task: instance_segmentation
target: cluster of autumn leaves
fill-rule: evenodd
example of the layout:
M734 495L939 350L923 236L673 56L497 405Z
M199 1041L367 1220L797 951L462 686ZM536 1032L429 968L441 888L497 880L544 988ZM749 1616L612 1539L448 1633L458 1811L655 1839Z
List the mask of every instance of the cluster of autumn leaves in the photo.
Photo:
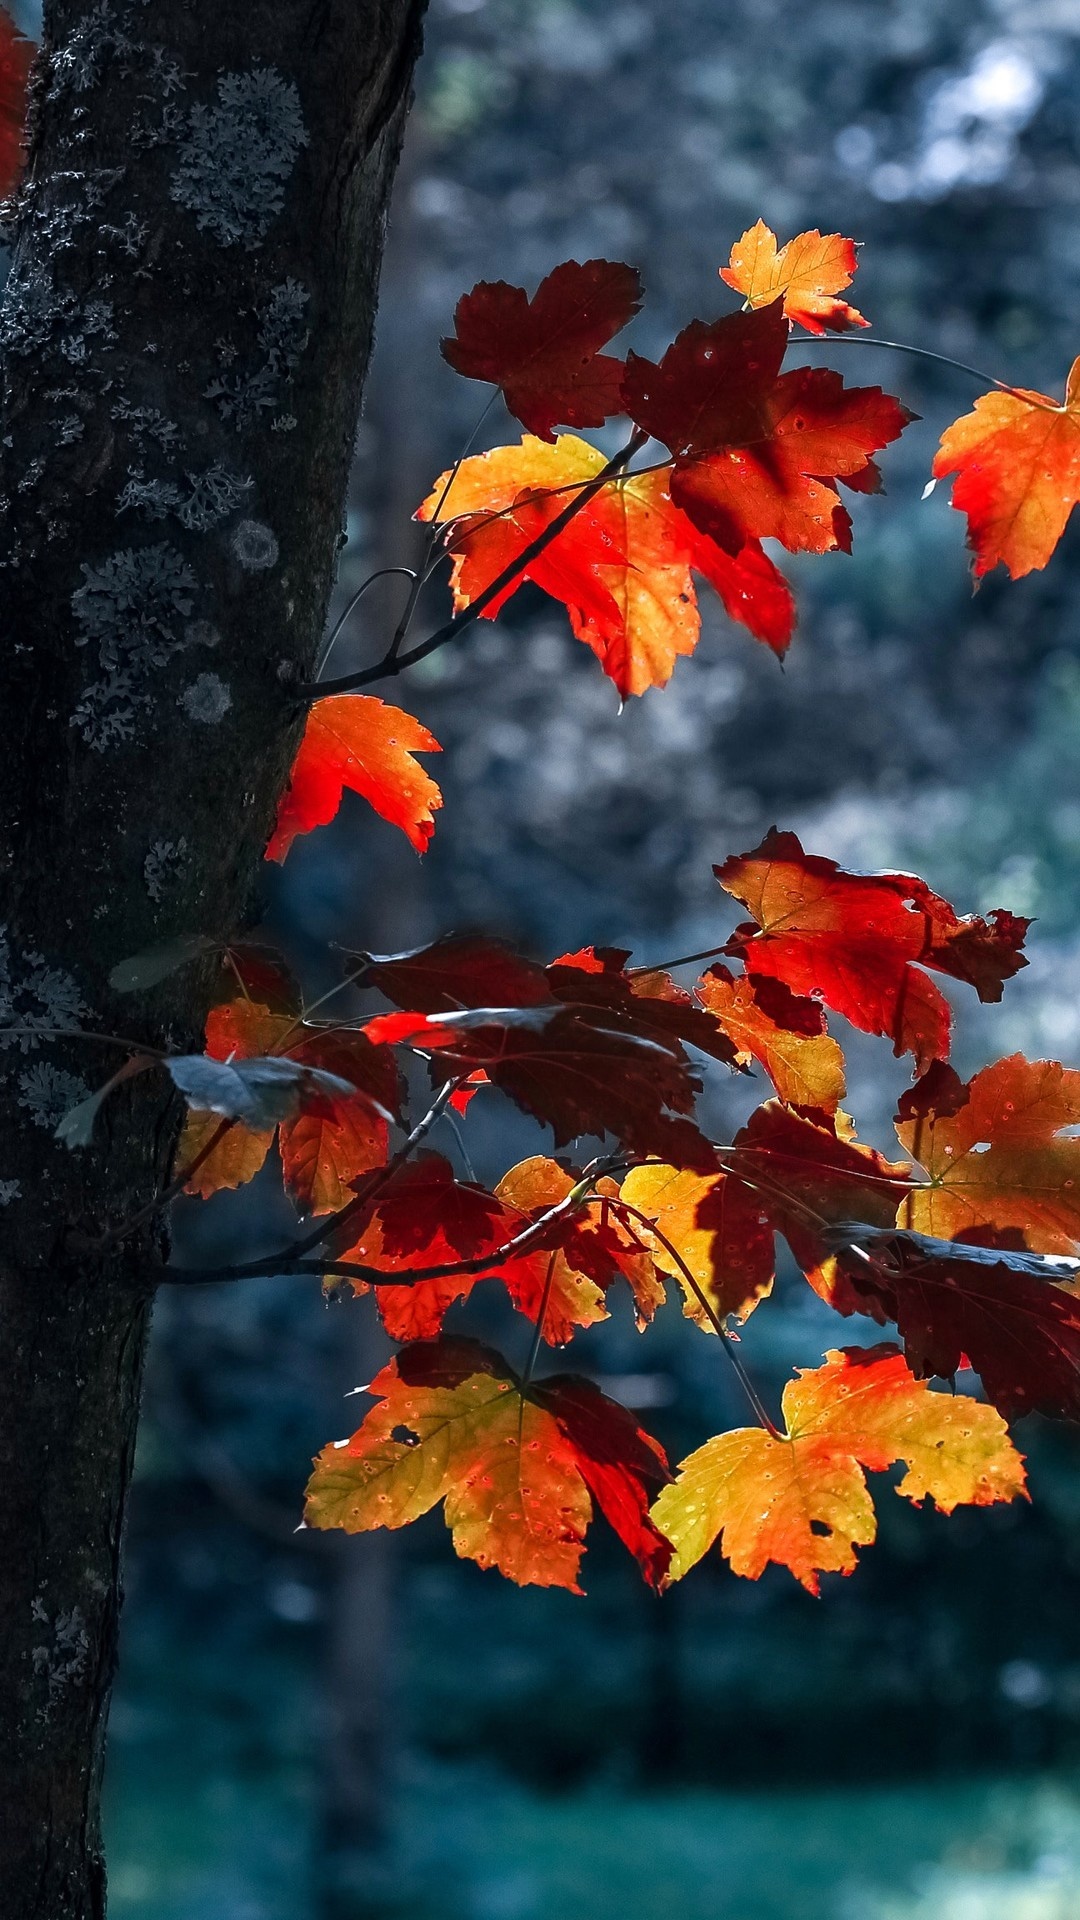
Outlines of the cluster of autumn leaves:
M370 1385L374 1406L355 1434L319 1455L307 1494L308 1524L356 1531L404 1525L441 1502L457 1551L518 1581L577 1588L586 1528L598 1508L659 1590L718 1544L736 1572L754 1578L776 1561L815 1593L822 1571L850 1572L877 1527L866 1475L904 1463L898 1494L949 1510L1022 1496L1025 1471L1005 1421L1026 1412L1080 1418L1079 1072L1014 1056L962 1083L949 1064L952 1015L934 974L995 1000L1021 965L1026 923L1006 912L965 919L914 876L849 874L778 833L716 874L748 914L692 991L614 951L586 949L541 966L486 938L449 938L410 955L360 958L349 979L396 1008L344 1023L306 1018L286 977L251 953L229 956L241 993L209 1016L206 1059L171 1066L192 1107L178 1158L190 1191L206 1195L251 1179L277 1141L287 1191L312 1224L302 1243L329 1286L371 1293L400 1352ZM635 272L601 260L555 268L533 297L503 284L477 286L460 304L445 356L461 373L493 384L526 430L522 442L463 459L440 477L417 513L450 558L454 609L494 617L525 578L555 598L623 696L663 684L700 635L695 579L708 580L732 617L781 656L795 624L791 591L761 542L811 552L850 548L851 522L839 490L878 491L876 456L912 417L880 388L847 388L831 369L781 367L794 324L818 334L867 324L841 296L856 269L853 243L804 233L782 250L760 221L735 247L722 277L744 297L744 310L686 328L657 363L603 351L641 300ZM898 1342L836 1350L787 1385L778 1425L747 1383L757 1422L712 1438L673 1473L657 1440L586 1378L536 1372L537 1354L604 1318L620 1283L643 1329L673 1289L696 1326L725 1340L773 1289L777 1235L830 1306L896 1330ZM1007 388L985 396L944 435L934 473L954 473L979 575L1001 560L1014 576L1045 563L1080 489L1072 382L1065 406ZM342 691L315 700L267 853L283 859L296 835L330 820L351 788L424 851L442 795L415 756L438 748L421 723L372 696ZM427 1062L437 1106L505 1096L552 1133L556 1151L592 1137L610 1144L586 1165L539 1154L510 1169L490 1192L425 1145L429 1114L395 1151L406 1054ZM899 1103L897 1162L862 1144L844 1111L844 1059L826 1010L911 1057L916 1078ZM496 1280L536 1331L525 1372L443 1324L480 1281ZM765 1075L773 1091L728 1146L706 1138L695 1119L700 1061ZM613 460L565 427L596 427L628 414L632 438ZM978 1372L987 1401L931 1390L966 1366Z
M640 278L629 266L598 260L555 267L532 297L504 283L481 283L461 300L444 354L457 371L495 386L526 431L520 442L463 459L440 476L417 512L450 558L454 609L493 619L528 580L565 607L572 631L591 649L623 698L667 684L678 658L694 652L701 631L696 581L712 585L729 616L782 658L791 640L797 612L789 585L761 543L770 539L791 552L851 551L852 522L839 489L874 495L882 486L875 455L897 439L914 415L878 387L848 387L831 368L781 368L795 325L819 337L869 324L842 296L856 270L856 245L842 236L807 232L783 246L760 220L733 248L721 278L745 298L743 308L711 322L691 321L656 364L630 351L624 361L603 350L641 306ZM1062 405L1041 394L1000 385L945 431L933 464L934 482L954 474L953 504L966 514L976 580L1000 563L1015 578L1046 564L1080 495L1080 361L1076 362ZM315 703L270 852L282 858L294 835L332 818L345 785L359 792L424 850L442 798L414 755L439 747L420 722L377 699L336 694ZM630 418L632 437L614 462L568 427L600 428L617 415Z
M441 1501L458 1552L519 1580L576 1588L586 1527L598 1507L656 1588L682 1576L716 1541L736 1571L754 1577L775 1560L815 1592L821 1571L850 1571L876 1526L866 1475L904 1462L898 1493L948 1510L1022 1495L1025 1474L1005 1421L1025 1412L1080 1418L1080 1071L1013 1056L962 1082L949 1064L950 1010L937 978L964 984L990 1003L1022 966L1026 922L1005 912L965 918L914 876L848 873L777 832L716 870L719 883L747 912L691 992L662 969L633 968L625 951L584 949L542 966L485 937L449 937L408 955L357 958L349 979L391 1008L342 1021L305 1017L278 966L239 948L228 957L240 990L209 1016L207 1055L227 1073L274 1059L296 1074L276 1134L287 1188L312 1225L303 1243L329 1286L373 1293L387 1331L403 1348L369 1387L376 1402L356 1433L319 1456L308 1491L308 1524L357 1530L404 1525ZM895 1329L895 1342L835 1351L786 1387L781 1416L715 1436L672 1473L660 1444L588 1379L536 1370L536 1348L560 1346L607 1315L622 1289L641 1329L672 1293L698 1328L727 1340L773 1289L778 1235L832 1308ZM401 1065L411 1054L426 1063L436 1107L504 1096L552 1133L556 1151L593 1136L611 1144L587 1164L541 1153L511 1168L491 1191L459 1173L414 1130L394 1152L391 1128L404 1123ZM910 1056L916 1077L899 1102L896 1161L861 1143L843 1110L844 1058L829 1013ZM197 1090L178 1157L191 1191L206 1195L251 1179L271 1151L276 1125L241 1119L227 1089L211 1097ZM483 1345L446 1330L447 1317L483 1282L497 1282L536 1334L524 1374ZM765 1075L772 1091L728 1145L709 1139L696 1120L701 1061ZM930 1388L968 1365L979 1374L988 1402Z
M576 1589L587 1526L598 1507L657 1589L680 1577L717 1542L736 1572L754 1578L775 1561L815 1592L822 1571L850 1572L877 1525L865 1475L904 1463L898 1494L949 1510L1022 1496L1025 1470L1005 1422L1028 1411L1080 1419L1080 1071L1012 1056L962 1082L950 1065L950 1011L935 974L995 1001L1020 966L1027 923L1005 912L966 918L911 875L851 875L779 832L715 872L747 914L692 991L619 951L586 949L541 966L484 937L448 938L409 955L358 958L349 984L381 994L384 1010L339 1021L304 1009L288 973L259 950L235 946L225 955L235 992L209 1014L205 1054L164 1061L190 1108L176 1163L187 1191L205 1196L251 1181L276 1145L287 1190L310 1228L279 1262L373 1297L399 1352L370 1385L374 1405L355 1434L319 1455L307 1494L308 1523L357 1530L404 1525L441 1501L457 1552L516 1580ZM558 266L536 291L482 283L460 302L445 356L461 374L492 384L526 432L520 442L458 461L417 511L449 559L455 608L494 617L525 578L556 599L623 697L662 685L699 640L698 578L714 587L730 616L781 656L795 626L793 595L762 541L810 553L851 547L851 522L840 491L878 492L876 459L913 417L879 388L847 388L834 370L782 365L794 325L818 336L868 324L844 298L857 264L852 241L811 231L781 247L761 221L735 245L721 278L743 298L743 310L687 326L657 362L605 351L641 304L637 273L604 260ZM896 1342L834 1351L786 1386L778 1425L749 1387L756 1423L712 1438L672 1472L660 1443L585 1377L536 1373L537 1355L605 1317L620 1285L644 1329L671 1292L697 1327L726 1341L772 1290L779 1235L817 1293L839 1313L896 1329ZM1001 384L945 432L934 466L967 518L976 576L1001 563L1015 577L1046 563L1080 494L1080 375L1074 366L1064 404ZM283 860L295 836L332 819L349 788L425 849L442 796L415 756L438 748L420 722L373 697L343 691L314 701L267 855ZM439 1110L502 1096L551 1131L556 1152L593 1137L606 1147L585 1164L538 1153L486 1190L426 1144ZM844 1060L828 1012L911 1057L915 1076L897 1109L898 1161L861 1143L843 1110ZM535 1331L524 1372L443 1324L481 1281L496 1281ZM765 1075L772 1091L728 1146L709 1139L696 1120L701 1061ZM0 194L17 185L29 48L0 13ZM116 972L113 984L142 988L212 944L196 935ZM141 1054L59 1129L83 1145L108 1087L155 1062ZM405 1057L426 1063L433 1104L409 1130ZM566 428L597 428L628 417L631 439L613 460ZM980 1376L986 1400L930 1389L968 1365Z

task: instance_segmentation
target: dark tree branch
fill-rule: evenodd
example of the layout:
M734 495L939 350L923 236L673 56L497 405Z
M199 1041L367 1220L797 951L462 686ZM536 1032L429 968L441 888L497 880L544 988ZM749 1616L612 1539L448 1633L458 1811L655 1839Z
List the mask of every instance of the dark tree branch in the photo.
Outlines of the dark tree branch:
M359 1280L372 1287L413 1286L427 1281L493 1272L541 1242L554 1223L596 1199L587 1189L609 1169L603 1162L588 1176L583 1178L561 1202L502 1245L483 1255L419 1268L385 1269L337 1259L331 1255L324 1258L297 1257L295 1246L250 1262L209 1269L169 1268L163 1277L166 1282L180 1284L206 1284L234 1282L257 1277L320 1276ZM365 1207L373 1196L369 1191L360 1203ZM329 1217L340 1223L342 1214Z

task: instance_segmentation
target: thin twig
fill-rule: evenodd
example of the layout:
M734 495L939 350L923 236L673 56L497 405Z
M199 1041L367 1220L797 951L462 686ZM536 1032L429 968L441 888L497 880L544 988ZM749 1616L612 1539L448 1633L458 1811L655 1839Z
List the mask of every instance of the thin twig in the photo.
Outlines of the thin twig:
M90 1244L93 1250L100 1252L123 1241L174 1199L179 1196L192 1178L209 1158L225 1135L236 1123L232 1118L224 1117L214 1132L190 1162L182 1169L137 1212Z
M792 347L809 347L823 345L858 345L883 348L943 364L969 375L985 385L989 385L1020 399L1038 409L1058 412L1062 409L1043 397L1033 398L1029 390L1020 389L982 370L944 354L907 343L902 343L863 333L845 333L803 338L791 342Z
M630 459L647 443L648 436L636 429L625 447L591 480L584 483L569 503L473 601L427 639L405 652L389 653L376 665L333 681L297 688L297 698L309 704L327 696L347 693L396 675L455 639L481 616L488 606L521 578L531 561L544 551L591 499L624 468Z
M347 622L371 586L381 578L395 575L408 577L416 585L416 570L405 566L387 566L377 570L367 577L354 593L339 617L327 641L317 667L317 676L323 672Z
M316 1227L279 1253L231 1268L199 1272L200 1280L233 1280L282 1273L311 1271L328 1272L331 1267L314 1263L309 1269L295 1263L337 1233L385 1187L434 1126L459 1083L454 1079L443 1087L432 1104L385 1167L373 1171L353 1199L336 1212L322 1217ZM167 1269L161 1278L170 1282L192 1275L195 1270Z
M643 976L663 971L671 971L681 966L723 956L728 948L724 945L668 960L648 966L641 965L629 967L626 971L631 975Z
M413 582L403 611L393 635L386 657L388 663L396 660L410 628L422 590L433 570L433 555L440 531L439 522L442 509L459 473L464 460L470 452L500 390L494 387L469 437L453 464L435 507L421 565L414 573Z
M442 1117L444 1122L453 1134L466 1178L474 1184L478 1184L478 1177L472 1164L462 1130L455 1115L448 1105Z
M110 1047L120 1048L134 1055L144 1055L156 1061L163 1061L168 1057L165 1052L147 1043L107 1033L94 1032L78 1028L47 1027L34 1025L5 1025L0 1025L0 1043L6 1036L27 1037L64 1041L71 1040L82 1040Z

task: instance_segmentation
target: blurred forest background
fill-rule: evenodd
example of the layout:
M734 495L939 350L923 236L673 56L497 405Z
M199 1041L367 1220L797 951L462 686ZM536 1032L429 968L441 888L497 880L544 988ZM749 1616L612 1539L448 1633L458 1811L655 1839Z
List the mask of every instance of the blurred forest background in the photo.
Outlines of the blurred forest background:
M1080 1444L1066 1432L1028 1422L1035 1506L938 1518L882 1496L882 1535L855 1575L813 1602L778 1569L754 1586L713 1565L658 1604L613 1547L590 1553L589 1599L517 1590L455 1558L439 1521L397 1537L339 1540L294 1533L310 1455L356 1423L341 1397L379 1364L370 1305L330 1309L295 1280L174 1291L158 1310L129 1555L123 1654L110 1755L111 1902L119 1920L804 1920L1080 1920ZM445 807L425 862L357 802L267 877L266 921L314 991L331 984L326 943L390 951L453 928L497 930L545 958L589 940L625 944L650 961L713 945L728 928L710 864L753 845L773 820L849 864L914 866L966 911L1000 905L1037 916L1030 966L999 1009L962 1017L963 1067L1019 1047L1077 1062L1080 1025L1080 540L1074 528L1046 573L971 590L960 517L921 491L938 434L978 391L947 367L841 342L826 356L851 382L881 382L924 416L886 460L887 501L854 498L855 554L791 563L802 619L785 671L710 603L701 645L669 687L626 708L554 607L526 588L501 619L413 670L399 696L441 739ZM688 317L728 310L716 268L759 214L784 238L811 225L865 242L854 298L881 332L1056 393L1080 341L1080 0L435 0L393 213L376 354L358 450L340 605L371 570L415 557L414 507L471 434L484 397L438 358L457 296L482 276L532 284L559 260L603 255L642 266L650 305L631 342L653 354ZM643 1346L624 1315L580 1341L580 1360L641 1409L676 1457L740 1413L712 1345L669 1310ZM746 1331L745 1356L770 1395L841 1330L793 1276ZM278 1244L289 1221L272 1182L179 1213L180 1256L203 1261ZM882 1147L901 1069L857 1045L849 1105ZM401 582L372 591L335 651L336 672L373 657L392 624ZM481 1177L535 1147L528 1129L475 1117L468 1146ZM716 1118L737 1124L747 1096L722 1089ZM472 1325L498 1330L480 1288Z

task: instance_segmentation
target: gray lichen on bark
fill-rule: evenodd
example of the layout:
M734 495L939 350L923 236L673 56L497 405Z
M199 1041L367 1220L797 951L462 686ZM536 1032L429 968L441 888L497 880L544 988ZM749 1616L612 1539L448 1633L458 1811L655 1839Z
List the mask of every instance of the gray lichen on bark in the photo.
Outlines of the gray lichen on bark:
M45 986L59 1016L156 1043L197 1047L212 978L195 967L139 1004L111 997L107 973L118 960L179 932L233 933L243 917L302 720L283 695L280 663L309 676L324 625L372 326L384 217L419 41L422 0L46 0L28 176L14 219L12 272L0 318L0 688L6 731L0 765L0 884L8 938L11 1026ZM102 1920L106 1897L96 1809L118 1612L120 1541L133 1450L149 1299L166 1249L160 1222L94 1246L167 1178L177 1114L157 1075L144 1075L114 1095L92 1147L67 1153L24 1104L18 1075L39 1067L84 1083L103 1079L117 1056L43 1038L29 1061L19 1045L0 1049L0 1336L6 1363L0 1410L0 1753L0 1868L5 1920ZM247 183L237 160L213 183L200 161L224 111L288 133L278 160L255 147ZM54 1077L30 1089L41 1111L62 1088Z

